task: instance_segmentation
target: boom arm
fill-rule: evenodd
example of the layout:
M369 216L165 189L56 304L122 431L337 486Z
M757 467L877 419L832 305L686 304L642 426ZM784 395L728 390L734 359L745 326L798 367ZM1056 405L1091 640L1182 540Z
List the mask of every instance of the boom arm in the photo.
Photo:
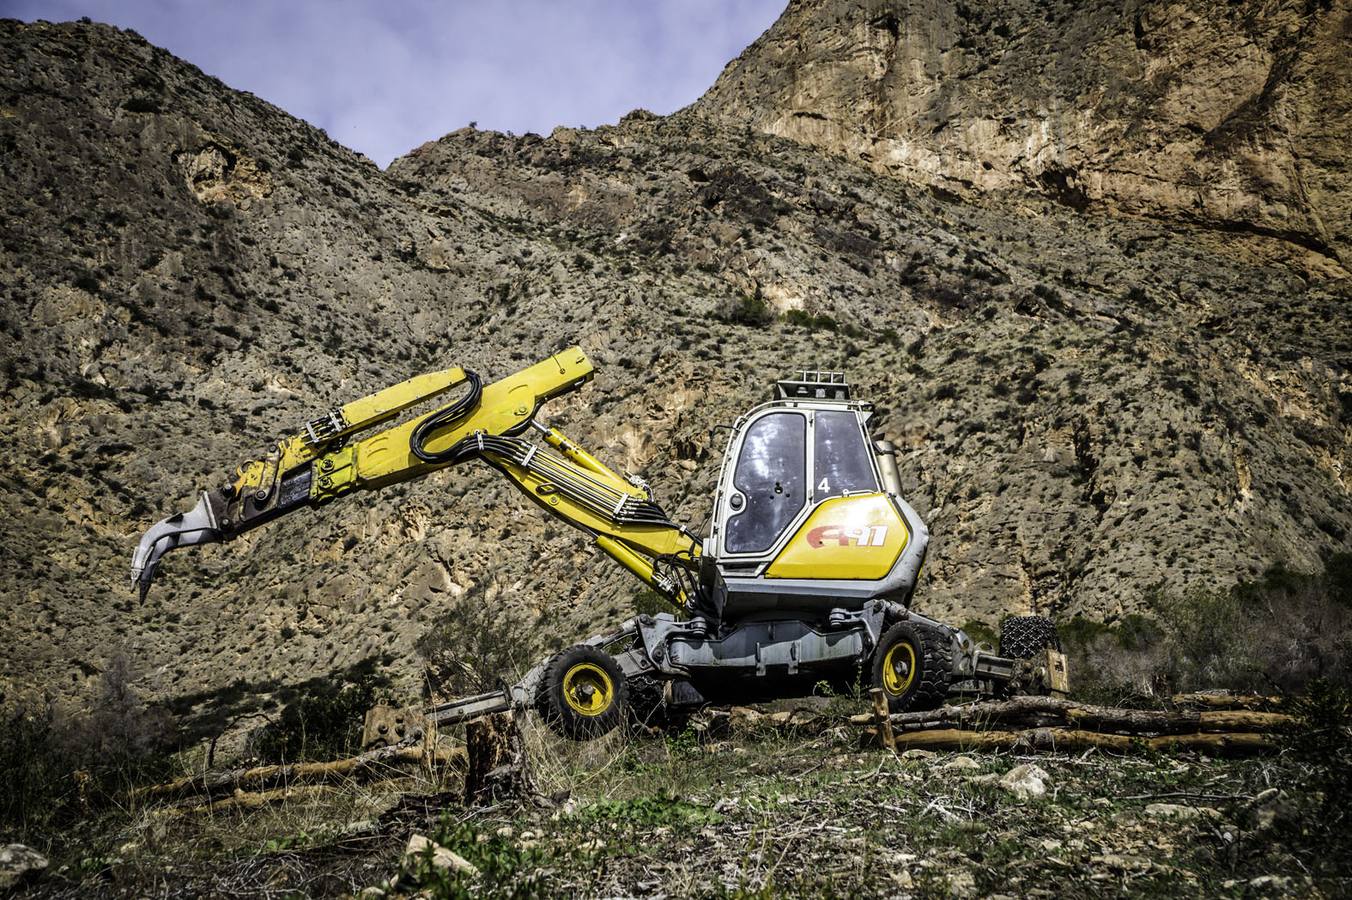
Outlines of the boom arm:
M281 441L265 458L244 463L233 482L203 493L194 510L161 520L141 538L131 569L144 599L162 554L179 547L228 540L302 506L320 506L358 489L372 490L422 477L430 472L476 458L484 460L550 513L589 533L600 548L653 588L680 604L686 602L699 552L699 541L682 527L670 521L640 480L623 478L555 429L536 421L542 403L583 386L595 372L581 348L574 347L485 387L475 373L457 367L418 376L332 411L306 424L300 432ZM452 404L356 440L354 436L396 418L401 411L464 384L468 391ZM526 436L533 428L541 434L543 447Z

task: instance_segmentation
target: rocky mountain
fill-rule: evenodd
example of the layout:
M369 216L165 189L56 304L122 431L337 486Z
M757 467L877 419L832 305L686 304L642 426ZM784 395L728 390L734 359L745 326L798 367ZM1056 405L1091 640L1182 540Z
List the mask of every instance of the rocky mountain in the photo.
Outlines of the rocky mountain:
M0 683L79 695L113 653L133 658L149 691L188 702L255 695L382 657L416 691L415 642L448 606L491 603L518 621L552 608L568 636L588 634L630 613L637 584L481 466L295 515L226 546L172 556L144 607L126 583L130 554L141 531L320 410L422 371L460 363L494 378L576 342L599 364L596 382L545 410L555 423L607 461L650 478L667 509L693 526L705 519L722 447L709 431L767 396L773 380L802 366L840 367L880 408L876 431L900 443L904 487L935 535L917 605L934 617L991 622L1012 611L1111 618L1142 608L1149 589L1224 586L1279 562L1313 570L1330 551L1351 547L1352 332L1337 167L1347 161L1294 103L1290 80L1260 112L1324 151L1300 157L1308 205L1276 210L1277 180L1231 209L1171 201L1166 178L1091 179L1089 161L1145 159L1163 170L1173 157L1144 150L1176 106L1127 79L1114 80L1117 109L1142 117L1139 133L1101 122L1108 112L1072 51L1066 4L1010 21L992 4L935 6L931 47L915 32L922 8L796 2L695 107L663 119L637 110L613 127L518 136L463 130L415 150L384 172L311 127L125 32L98 25L0 22L0 330L0 435L13 463L0 478L0 589L7 640ZM1086 123L1062 155L966 157L950 139L982 134L994 91L1019 90L1012 135L1055 106L1050 133L1077 116ZM947 125L914 142L903 136L922 119L919 81L875 74L885 42L894 70L944 77ZM1201 38L1168 38L1143 6L1144 39L1186 73L1216 62ZM1299 14L1294 72L1346 18L1342 6ZM1120 23L1103 10L1084 20L1106 48ZM863 126L883 136L865 161L851 142ZM931 163L878 168L904 145ZM776 112L807 107L791 79L812 87L816 118ZM1232 4L1223 15L1267 17L1270 4ZM1012 58L1038 80L999 75ZM1064 162L1064 190L1046 173L1055 156Z
M1352 85L1345 52L1352 33L1352 6L1343 0L1217 3L1198 0L951 2L947 0L794 0L778 22L731 64L697 108L857 160L877 171L968 195L990 191L1036 192L1076 208L1091 207L1280 238L1289 245L1272 247L1281 257L1318 269L1348 262L1352 247L1352 177L1346 149L1352 141Z

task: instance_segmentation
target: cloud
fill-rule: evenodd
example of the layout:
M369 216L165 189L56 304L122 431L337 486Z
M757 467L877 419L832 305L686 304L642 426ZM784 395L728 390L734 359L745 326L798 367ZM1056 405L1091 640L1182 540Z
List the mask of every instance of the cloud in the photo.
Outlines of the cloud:
M593 126L610 123L637 106L665 114L691 103L710 86L724 66L775 20L785 0L504 0L497 2L406 0L379 3L366 0L239 0L229 3L193 3L170 0L6 0L6 14L24 19L72 20L83 16L133 30L237 89L249 91L326 130L335 139L366 154L382 166L419 145L472 122L490 130L547 133L558 125Z

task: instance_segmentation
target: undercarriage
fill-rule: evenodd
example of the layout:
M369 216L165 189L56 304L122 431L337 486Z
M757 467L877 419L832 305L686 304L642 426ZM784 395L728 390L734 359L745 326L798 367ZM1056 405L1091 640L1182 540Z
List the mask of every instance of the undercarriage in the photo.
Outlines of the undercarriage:
M923 707L924 701L956 695L993 696L1009 692L1021 675L1032 674L1023 687L1048 693L1064 690L1063 680L1044 666L1027 672L1026 660L1001 656L977 645L964 631L907 610L899 604L876 600L858 610L834 609L821 623L799 618L758 616L713 626L705 618L681 619L669 614L640 615L613 632L593 637L537 664L519 681L500 690L462 698L426 709L422 720L429 725L449 726L494 713L535 709L559 732L579 740L597 737L622 722L630 684L660 684L665 705L692 710L704 705L752 702L807 695L824 684L836 692L881 687L895 711ZM934 658L947 663L945 669L925 673L939 690L925 695L908 691L906 681L920 675L926 661L902 655L900 665L887 670L888 633L898 628L922 635L920 652L932 641ZM574 683L563 683L571 670L585 674ZM384 737L368 723L368 740ZM652 701L640 705L646 719ZM1060 656L1049 642L1043 649ZM1026 647L1029 660L1039 654ZM558 665L567 656L568 668Z

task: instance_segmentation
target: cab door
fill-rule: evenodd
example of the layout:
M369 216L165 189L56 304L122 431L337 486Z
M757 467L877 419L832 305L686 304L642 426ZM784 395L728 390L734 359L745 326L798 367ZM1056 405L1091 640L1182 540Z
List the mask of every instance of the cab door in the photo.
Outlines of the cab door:
M737 460L720 501L723 505L722 558L754 559L768 554L807 507L809 495L808 472L808 417L803 411L772 410L754 419L747 427L737 452Z

